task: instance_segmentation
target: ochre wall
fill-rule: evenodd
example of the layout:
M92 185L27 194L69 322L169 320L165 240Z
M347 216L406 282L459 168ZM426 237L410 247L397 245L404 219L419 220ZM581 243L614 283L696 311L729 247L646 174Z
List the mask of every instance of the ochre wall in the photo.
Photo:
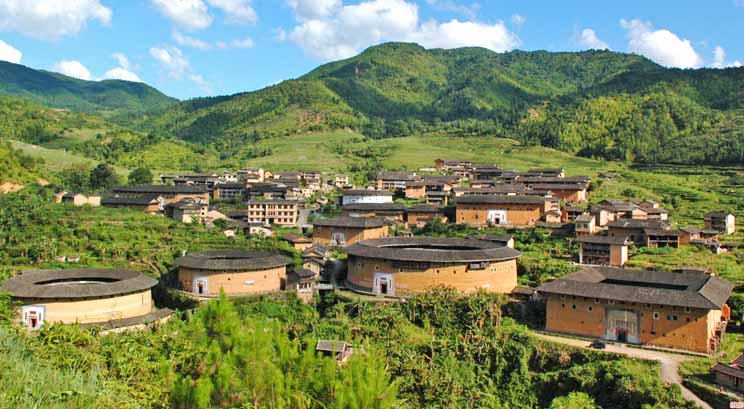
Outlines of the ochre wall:
M441 285L452 287L463 293L474 292L481 288L491 292L510 293L517 285L517 273L516 260L493 262L483 270L468 270L467 264L440 264L425 270L404 270L394 267L392 262L387 260L371 259L349 256L347 281L354 285L371 291L374 286L374 272L393 273L395 295L403 295L421 292L433 287Z
M218 296L223 288L227 296L236 295L258 294L277 291L281 290L282 283L286 280L286 266L268 269L251 271L216 271L194 270L181 267L178 272L178 277L180 288L185 291L191 293L193 292L193 280L196 275L207 277L208 281L207 296ZM253 281L253 285L245 285L245 281Z
M538 204L510 204L506 205L492 204L466 204L458 204L456 210L456 222L477 226L488 225L488 210L502 209L507 210L507 217L508 225L525 226L533 225L540 220L544 209L544 205Z
M362 240L374 239L388 237L388 226L386 225L381 227L368 229L344 227L335 227L315 226L313 229L313 239L314 243L326 245L330 245L334 233L345 233L345 245L351 245Z
M422 225L436 218L438 218L442 223L446 223L447 221L446 217L442 215L438 215L435 213L421 213L409 212L407 218L407 222L411 225Z
M45 322L50 323L54 322L69 323L94 323L140 316L151 313L153 306L150 288L141 292L112 297L79 300L71 299L50 300L40 299L29 299L23 300L23 305L45 306Z
M639 312L640 343L707 353L709 352L710 340L714 334L715 326L721 319L721 310L693 309L686 313L684 308L643 304L619 303L608 305L607 299L596 303L594 298L585 299L581 297L560 299L559 295L548 295L546 327L547 331L573 334L599 338L606 334L605 308L623 309ZM667 320L667 315L677 315L678 321ZM659 312L659 319L653 320L653 312ZM592 307L592 311L588 311L588 307Z

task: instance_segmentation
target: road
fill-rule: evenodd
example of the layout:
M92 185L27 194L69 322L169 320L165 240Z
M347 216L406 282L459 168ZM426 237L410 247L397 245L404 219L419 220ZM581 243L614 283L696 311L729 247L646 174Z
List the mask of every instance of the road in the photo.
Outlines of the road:
M706 409L712 409L711 406L699 398L682 384L682 378L679 374L679 365L682 362L693 358L690 356L631 347L620 344L612 344L608 343L604 352L615 353L634 358L659 361L660 365L660 375L663 381L668 384L677 384L681 389L682 395L686 400L694 402L700 407ZM590 341L581 340L577 339L534 333L536 337L549 341L572 346L584 348L589 348Z

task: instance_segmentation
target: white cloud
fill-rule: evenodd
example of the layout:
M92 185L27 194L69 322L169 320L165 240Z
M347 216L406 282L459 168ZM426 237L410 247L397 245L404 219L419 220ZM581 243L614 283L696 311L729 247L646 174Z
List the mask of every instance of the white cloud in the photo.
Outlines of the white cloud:
M151 0L154 5L169 19L175 24L186 29L195 30L207 28L211 25L213 18L209 15L207 5L201 0Z
M303 16L298 15L299 24L285 37L298 45L307 53L319 59L328 60L346 58L354 55L366 47L386 41L409 41L416 42L426 47L436 47L449 48L467 46L482 46L498 52L512 49L520 44L519 38L505 27L504 23L500 21L494 24L471 22L462 22L456 19L443 23L433 20L420 24L417 6L404 0L369 0L358 4L342 6L331 15L320 18L307 19Z
M64 60L58 62L53 66L53 70L62 74L72 77L84 80L91 80L91 73L83 64L78 61L74 60Z
M213 7L220 9L226 16L226 21L233 23L255 23L257 20L257 16L254 9L250 6L251 0L207 0L207 3Z
M742 61L736 60L730 63L726 63L726 53L724 49L720 46L716 46L714 50L714 56L713 61L711 65L712 68L718 68L743 67Z
M220 10L225 16L225 20L230 23L255 23L257 19L256 11L250 6L251 0L205 0L172 0L151 0L154 5L168 18L176 25L185 29L192 30L198 30L208 28L212 23L214 18L210 15L208 5Z
M178 45L195 48L203 50L210 48L210 44L202 40L186 35L182 34L175 30L172 34L172 38Z
M204 78L193 70L188 59L179 48L170 46L162 47L151 47L149 51L151 56L164 68L168 76L176 80L182 80L184 77L196 85L204 93L210 95L213 93L211 86Z
M589 49L604 50L609 50L610 48L608 44L599 38L594 30L590 28L585 28L579 33L578 40L579 44Z
M250 48L254 47L255 44L252 38L245 38L243 39L236 39L231 41L229 45L234 48Z
M677 35L670 31L665 29L653 30L652 25L648 22L644 22L638 19L628 20L622 19L619 24L628 31L629 43L628 47L629 51L642 55L662 65L670 67L687 68L697 68L703 65L703 60L694 49L689 40L685 39L680 39Z
M189 78L201 91L208 95L212 95L214 93L212 88L210 84L200 75L196 74L190 74Z
M169 76L176 79L180 79L183 77L184 73L190 70L190 64L187 58L185 57L180 49L176 47L151 47L149 51L150 55L168 71Z
M134 82L142 82L142 80L134 73L122 67L117 67L108 71L104 74L103 79L113 79L129 81Z
M13 63L20 64L22 57L22 52L9 44L4 42L5 41L0 40L0 61L7 61Z
M55 40L65 36L75 35L84 28L89 20L97 20L105 25L111 22L112 10L100 4L100 0L0 0L0 30L7 31L16 31L35 38L47 40Z
M328 16L332 14L342 6L342 0L288 0L287 2L294 11L299 20L306 20L320 18Z
M112 54L112 57L117 60L119 66L125 69L129 70L131 66L128 57L122 53L117 52L117 53Z
M513 14L510 19L512 24L515 28L520 29L524 24L526 22L527 18L519 14Z
M432 21L426 23L416 32L411 34L410 39L427 48L453 48L469 46L483 47L498 52L503 52L516 48L520 43L519 38L508 30L502 21L492 25L472 22L461 22L456 19L447 23L439 23Z

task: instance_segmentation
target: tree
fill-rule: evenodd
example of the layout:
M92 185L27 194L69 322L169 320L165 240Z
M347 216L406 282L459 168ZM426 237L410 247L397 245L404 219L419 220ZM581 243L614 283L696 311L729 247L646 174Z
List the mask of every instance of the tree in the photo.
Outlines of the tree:
M590 396L583 392L571 392L569 395L556 398L551 403L550 409L595 409L596 407L594 400Z
M134 170L129 174L128 179L128 185L139 185L148 184L152 183L153 176L150 170L146 168L141 167Z
M119 183L119 179L113 167L109 164L101 163L91 171L90 180L90 187L95 190L102 189L108 189L113 187Z

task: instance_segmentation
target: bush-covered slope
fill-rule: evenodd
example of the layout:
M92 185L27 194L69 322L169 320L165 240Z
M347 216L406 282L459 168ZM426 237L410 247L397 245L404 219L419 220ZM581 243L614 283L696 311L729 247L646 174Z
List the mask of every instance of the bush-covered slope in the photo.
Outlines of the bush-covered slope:
M414 44L391 43L370 48L358 56L324 65L302 77L254 92L222 97L181 102L149 121L147 126L166 131L181 139L211 146L227 156L244 153L243 157L251 158L250 147L256 140L317 130L351 128L373 138L402 136L444 130L450 134L475 134L508 137L518 136L523 142L554 147L581 155L641 162L698 163L739 163L744 136L737 130L744 97L744 69L710 70L680 70L663 68L640 56L604 51L550 53L545 51L496 53L480 48L427 50Z
M122 116L133 115L141 115L146 112L161 110L176 102L176 100L143 83L116 80L94 81L85 81L46 71L32 69L22 65L0 61L0 95L23 97L52 107L87 112L96 112Z

